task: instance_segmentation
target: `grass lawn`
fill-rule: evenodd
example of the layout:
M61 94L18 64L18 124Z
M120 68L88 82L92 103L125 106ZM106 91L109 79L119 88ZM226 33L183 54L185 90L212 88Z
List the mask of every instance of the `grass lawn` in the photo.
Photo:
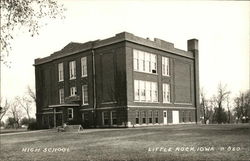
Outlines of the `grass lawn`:
M120 129L91 129L78 133L59 133L54 130L42 131L34 133L26 133L15 135L1 135L1 150L0 159L5 161L10 160L71 160L135 160L174 160L178 161L183 160L189 161L194 160L229 160L233 161L242 160L250 160L250 124L240 125L180 125L166 126ZM35 148L36 152L24 152L24 148ZM51 150L64 150L66 152L50 151L46 148L53 148Z

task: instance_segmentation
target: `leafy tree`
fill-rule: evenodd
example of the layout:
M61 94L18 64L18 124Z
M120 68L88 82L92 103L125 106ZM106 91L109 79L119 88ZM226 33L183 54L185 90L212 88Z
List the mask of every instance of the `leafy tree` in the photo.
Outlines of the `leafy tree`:
M8 117L8 119L6 121L6 126L9 128L15 128L16 126L16 122L14 118L12 117Z
M235 107L234 108L235 114L238 120L240 120L242 122L248 122L250 118L250 90L249 90L245 92L240 92L240 93L234 100L235 105L234 105Z
M220 124L225 122L225 118L227 118L227 113L226 116L223 115L225 115L225 111L223 107L225 104L228 97L229 97L230 91L227 90L226 87L227 89L226 85L222 85L221 82L218 86L217 94L213 97L214 105L214 113L215 111L214 119L216 122Z
M1 12L0 16L1 22L1 59L5 64L7 63L6 59L11 49L11 45L12 41L15 37L18 30L22 29L26 30L33 36L38 34L41 27L45 25L46 20L49 18L53 19L60 18L64 18L63 13L65 9L54 0L1 0Z

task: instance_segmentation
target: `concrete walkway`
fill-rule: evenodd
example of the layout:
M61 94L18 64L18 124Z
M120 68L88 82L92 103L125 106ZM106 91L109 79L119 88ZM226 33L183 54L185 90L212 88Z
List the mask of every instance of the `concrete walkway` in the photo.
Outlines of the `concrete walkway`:
M41 130L27 131L14 132L4 133L0 134L0 136L11 135L15 135L29 133L36 133L37 132L48 131L52 129L43 129L45 130Z

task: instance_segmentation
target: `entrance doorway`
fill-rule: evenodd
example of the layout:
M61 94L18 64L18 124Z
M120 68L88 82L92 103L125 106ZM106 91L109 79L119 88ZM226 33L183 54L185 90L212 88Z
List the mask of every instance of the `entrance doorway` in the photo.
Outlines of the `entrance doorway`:
M173 124L179 124L179 111L172 111Z
M163 124L167 124L167 111L163 111Z

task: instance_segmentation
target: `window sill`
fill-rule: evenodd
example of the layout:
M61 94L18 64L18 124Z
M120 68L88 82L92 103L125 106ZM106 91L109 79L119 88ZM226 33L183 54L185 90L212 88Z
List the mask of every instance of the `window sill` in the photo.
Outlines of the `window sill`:
M57 82L64 82L64 80L60 80Z
M74 78L70 78L69 80L75 80L76 78L75 76Z
M161 75L165 77L170 77L170 75Z
M141 101L133 101L136 103L155 103L156 104L161 102L153 102Z
M82 75L81 78L86 78L88 76L86 75Z
M82 104L82 106L88 106L90 104Z
M158 73L154 73L146 72L136 70L132 70L135 72L147 74L158 75Z

